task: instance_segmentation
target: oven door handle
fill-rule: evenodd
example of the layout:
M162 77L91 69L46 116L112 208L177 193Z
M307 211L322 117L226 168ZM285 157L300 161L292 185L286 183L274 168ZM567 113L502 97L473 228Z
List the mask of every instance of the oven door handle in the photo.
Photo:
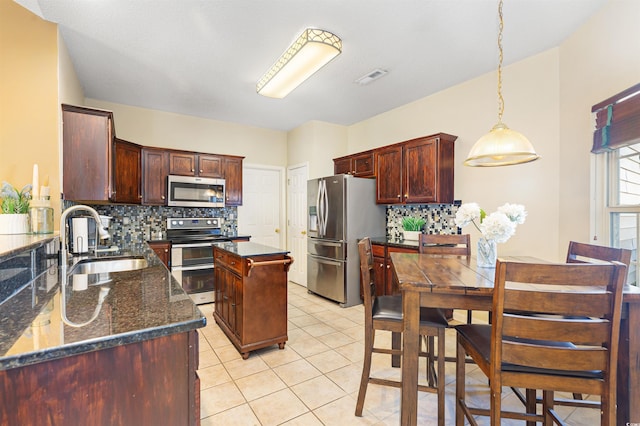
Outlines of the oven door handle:
M172 248L190 248L203 247L207 247L212 246L213 242L207 242L205 243L201 243L181 244L174 244L173 243Z
M214 268L213 264L209 264L205 265L187 266L176 266L172 267L172 271L188 271L199 270L214 269Z

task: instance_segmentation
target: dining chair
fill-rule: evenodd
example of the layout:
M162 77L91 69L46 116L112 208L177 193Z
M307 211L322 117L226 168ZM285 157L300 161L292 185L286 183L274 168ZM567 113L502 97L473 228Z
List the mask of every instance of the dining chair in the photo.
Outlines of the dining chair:
M489 325L477 324L465 324L457 326L456 399L456 425L463 425L465 418L475 425L474 415L490 416L490 424L498 426L502 417L528 421L563 424L554 409L554 391L596 394L601 398L601 425L616 425L616 367L622 303L622 293L627 269L625 265L616 261L606 264L543 264L512 262L497 259L493 298L493 323ZM489 380L490 392L490 408L469 406L465 393L465 356L470 356ZM542 390L542 412L538 415L535 410L525 412L503 411L501 404L503 386Z
M355 415L361 417L368 384L391 386L400 388L403 382L371 376L372 353L378 353L392 355L402 355L402 349L376 347L375 342L376 330L382 330L403 333L402 295L390 295L376 296L376 283L373 278L373 270L374 264L370 238L364 237L358 244L363 292L365 319L365 350L361 380L357 400ZM445 330L449 325L441 309L431 308L420 308L420 335L428 340L437 337L438 343L438 353L444 353L445 347ZM437 393L438 409L438 425L444 425L445 387L445 370L444 357L437 357L437 374L433 374L433 381L430 380L428 385L419 385L418 390ZM428 371L433 371L434 358L433 351L427 352L421 351L419 355L427 358Z
M419 253L447 255L471 256L471 251L470 234L421 234L419 237ZM472 310L467 310L467 323L472 323ZM446 317L451 319L453 309L444 309Z
M623 263L628 270L632 253L631 250L570 241L568 248L566 260L567 263L600 263L616 261ZM560 405L576 407L598 408L601 404L597 401L584 400L582 394L578 393L573 393L573 399L563 398L555 398L554 405ZM529 406L531 410L535 409L535 404L531 403L532 398L536 398L536 403L542 403L542 399L538 397L530 390L526 390L526 396L521 393L518 389L513 389L515 394L525 406Z

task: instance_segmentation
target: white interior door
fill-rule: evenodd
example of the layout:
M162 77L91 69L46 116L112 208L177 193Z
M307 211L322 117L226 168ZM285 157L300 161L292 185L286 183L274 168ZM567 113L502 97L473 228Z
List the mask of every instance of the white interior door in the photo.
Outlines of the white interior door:
M253 242L279 248L285 248L285 227L284 168L246 164L243 168L243 205L238 207L238 234L243 235L250 235Z
M307 194L308 164L294 166L287 168L287 247L294 259L294 263L291 266L288 276L289 280L304 286L307 286L307 237L306 233L307 205Z

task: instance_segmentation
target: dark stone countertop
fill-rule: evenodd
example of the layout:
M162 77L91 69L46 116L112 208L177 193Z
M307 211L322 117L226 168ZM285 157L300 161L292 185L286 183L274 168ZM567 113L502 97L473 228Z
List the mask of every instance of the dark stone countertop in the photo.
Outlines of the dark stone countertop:
M384 236L386 237L370 237L372 244L382 245L390 247L406 248L411 249L419 249L419 244L417 240L405 240L401 238L393 238Z
M127 255L144 256L148 263L147 267L132 271L70 276L66 286L66 316L72 323L85 323L97 312L95 319L82 327L73 327L62 321L61 308L61 284L63 280L57 258L58 235L43 237L26 236L15 245L0 235L0 371L55 359L192 330L206 325L206 318L151 249L145 245L143 249L124 250L116 254L111 253L99 256L104 257ZM109 289L102 304L98 304L99 296Z
M244 258L248 257L269 255L286 254L290 252L287 250L277 248L260 244L247 241L242 241L240 242L230 242L214 243L214 246L218 247L226 251Z

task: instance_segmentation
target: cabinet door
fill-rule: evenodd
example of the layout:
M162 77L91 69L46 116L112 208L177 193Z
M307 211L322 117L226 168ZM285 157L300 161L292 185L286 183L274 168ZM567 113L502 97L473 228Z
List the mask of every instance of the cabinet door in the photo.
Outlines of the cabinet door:
M141 191L140 187L141 179L141 146L120 139L116 139L114 143L114 191L111 198L114 202L137 204L141 203Z
M162 261L168 269L170 266L170 253L171 243L167 242L149 242L148 244L150 247Z
M198 154L198 165L197 174L202 177L217 178L223 178L223 173L222 158L219 156L208 155L202 154Z
M242 342L244 342L244 336L243 332L244 322L243 314L244 310L243 291L243 279L234 274L229 274L231 283L234 289L234 294L232 312L233 315L231 328L233 329L236 336Z
M399 145L395 145L375 151L376 177L376 186L377 190L376 197L377 204L397 204L402 202L402 147Z
M243 157L230 157L223 157L223 166L225 182L225 204L229 206L238 206L242 205L242 167Z
M214 301L215 299L214 307L216 314L221 318L223 318L223 294L224 286L225 272L222 266L216 261L214 269ZM216 253L214 249L214 256Z
M383 257L373 256L374 267L373 272L374 277L374 281L376 284L376 296L380 296L389 294L391 294L387 292L387 275L386 270L387 266L385 263L385 258Z
M195 153L181 152L169 152L169 174L173 175L196 176L196 166L197 156Z
M112 183L112 149L114 133L112 113L108 111L96 110L62 104L63 124L63 181L62 190L64 199L75 201L107 201L111 199Z
M404 203L432 203L437 201L436 192L437 184L436 173L438 164L437 159L437 138L427 139L423 138L408 142L404 145L403 170Z
M161 149L143 148L142 153L142 183L143 187L142 196L142 203L150 205L166 205L167 185L167 177L169 170L169 155L167 151Z
M351 157L344 157L342 158L334 159L334 174L351 174L352 172L351 162Z
M359 177L375 177L374 163L374 159L373 152L368 152L353 156L351 161L353 170L353 175Z

